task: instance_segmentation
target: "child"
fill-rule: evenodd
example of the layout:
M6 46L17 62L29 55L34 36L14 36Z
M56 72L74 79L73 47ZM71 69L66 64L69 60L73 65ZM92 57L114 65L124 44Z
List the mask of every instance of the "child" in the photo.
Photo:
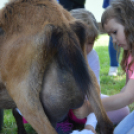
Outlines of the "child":
M112 41L112 37L110 37L109 40L108 49L109 51L107 52L109 52L110 66L108 74L110 76L117 76L118 72L119 60L119 51L116 50L114 45ZM104 9L108 7L110 4L110 2L113 0L103 0L103 7Z
M94 72L96 76L98 83L100 83L99 76L99 72L100 68L99 64L99 60L98 56L96 52L93 48L94 42L98 36L99 32L98 30L98 26L95 18L93 14L85 9L81 8L77 9L74 9L70 11L71 15L75 18L84 22L88 26L89 30L88 37L89 35L88 43L86 45L87 59L89 64L91 68ZM95 129L97 122L95 115L93 113L91 114L90 115L88 110L82 115L82 116L87 117L87 121L85 117L83 120L80 116L80 120L79 117L79 112L76 111L83 111L83 106L86 106L88 108L88 102L86 99L85 102L81 108L74 110L70 110L69 113L69 118L75 122L78 123L82 124L86 124L85 127L85 129L80 132L78 131L74 131L70 134L80 133L85 134L91 134L96 133L95 130ZM93 58L94 60L91 59ZM77 114L77 118L76 116Z
M85 25L86 23L89 29L88 32L89 39L87 45L86 43L87 58L90 65L90 66L94 66L93 69L94 69L94 73L96 74L98 82L99 84L99 60L98 56L96 52L93 48L94 42L98 35L98 26L94 17L93 14L86 10L82 8L77 8L79 9L74 9L70 11L71 15L75 18L80 20L81 21L85 22ZM85 128L84 130L80 132L76 130L71 133L72 134L82 133L83 134L96 134L95 129L97 122L95 115L93 113L89 115L89 111L85 111L85 113L83 114L82 112L82 118L84 119L79 119L78 117L79 115L76 117L74 114L75 111L77 115L77 110L79 111L83 111L83 110L82 106L81 108L74 110L70 110L69 113L69 119L74 122L81 124L85 124L86 123ZM64 128L68 128L70 131L69 126L72 126L70 122L64 121L65 122L57 123L57 127L56 129L58 133L59 134L63 134L64 132ZM83 105L86 107L88 107L88 102L86 99L85 102ZM69 134L69 130L68 132L66 131L65 133ZM95 68L94 63L97 63ZM86 118L84 118L83 117L84 114L84 117L87 117L87 121L86 120ZM94 61L90 59L94 58ZM94 62L89 62L92 61ZM87 116L88 114L88 118Z
M94 49L92 49L94 44L94 42L98 35L98 28L97 23L95 19L95 18L92 13L84 9L75 9L71 11L72 16L77 19L81 20L87 24L89 28L89 40L87 46L86 44L87 56L88 62L90 67L93 71L94 72L99 84L100 84L99 75L100 68L98 55ZM72 111L71 109L69 113L71 119L76 122L79 123L86 123L85 128L85 129L80 132L76 131L73 132L76 132L71 134L78 134L76 133L81 134L86 134L95 133L95 129L97 121L96 120L94 114L89 114L89 108L88 106L89 102L87 101L85 101L84 105L80 108ZM115 124L119 123L125 116L129 114L129 110L128 107L124 107L124 108L118 110L107 112L107 114L111 121ZM83 120L78 120L87 116L87 122ZM101 98L105 98L109 96L103 95L101 93ZM91 129L92 131L92 132L88 130L86 129Z
M117 1L113 1L110 7L106 8L106 9L103 14L101 20L103 29L113 38L113 43L117 45L122 48L124 50L122 59L121 64L122 69L126 72L126 83L124 87L120 93L101 100L107 112L108 111L118 109L130 104L134 102L134 55L134 1L128 0L115 0ZM115 128L114 133L115 134L134 134L134 111L128 115L124 120L122 120L120 124Z

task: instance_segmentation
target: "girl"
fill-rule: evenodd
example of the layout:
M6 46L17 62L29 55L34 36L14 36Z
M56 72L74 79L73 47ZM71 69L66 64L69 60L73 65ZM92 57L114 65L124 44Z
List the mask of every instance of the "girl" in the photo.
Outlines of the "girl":
M99 75L100 67L99 62L99 58L96 52L93 48L95 39L97 38L98 34L98 26L95 18L93 14L90 12L84 9L75 9L71 10L71 15L75 18L81 20L86 23L89 29L89 39L88 44L86 44L87 55L88 63L90 67L93 71L97 79L99 84L100 84ZM88 106L90 105L88 101L85 101L84 105L81 108L73 110L70 110L69 115L70 118L74 121L78 123L86 123L85 128L85 129L80 132L76 131L73 133L71 134L91 134L91 131L87 130L88 129L92 130L92 132L95 133L95 131L93 131L94 128L95 130L96 124L95 117L93 114L89 114L89 108ZM129 114L129 110L128 107L122 107L124 108L112 111L107 112L107 114L111 121L115 124L119 123L125 116ZM108 96L101 94L101 98L104 98L108 97ZM87 115L87 122L84 122L84 119L82 118L86 117ZM93 129L91 129L92 127Z
M102 99L103 106L105 107L106 111L115 110L121 108L134 102L134 55L134 2L130 0L117 0L112 2L111 6L106 9L103 14L101 20L103 29L113 38L113 43L117 45L122 48L124 50L122 59L121 64L122 69L126 72L126 85L125 85L120 93L104 99ZM134 134L134 111L130 114L115 128L114 133L115 134Z
M118 72L119 60L119 53L114 47L114 45L112 41L112 40L111 36L109 39L108 49L109 51L107 52L109 52L110 66L108 74L110 76L117 76ZM110 4L112 0L103 0L103 7L104 9L108 7Z

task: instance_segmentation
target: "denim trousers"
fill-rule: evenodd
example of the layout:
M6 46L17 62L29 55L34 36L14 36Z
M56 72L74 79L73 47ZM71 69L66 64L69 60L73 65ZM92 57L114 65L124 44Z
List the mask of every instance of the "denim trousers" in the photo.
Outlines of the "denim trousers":
M134 134L134 111L132 112L123 119L114 130L114 134Z
M69 11L73 9L80 8L84 8L84 5L85 4L81 5L77 2L76 2L73 0L59 0L59 2L63 7ZM84 2L86 0L83 0L83 4Z
M111 38L110 36L108 49L109 51L110 65L111 66L118 67L119 63L118 64L119 54L117 51L114 47L112 40L112 36Z

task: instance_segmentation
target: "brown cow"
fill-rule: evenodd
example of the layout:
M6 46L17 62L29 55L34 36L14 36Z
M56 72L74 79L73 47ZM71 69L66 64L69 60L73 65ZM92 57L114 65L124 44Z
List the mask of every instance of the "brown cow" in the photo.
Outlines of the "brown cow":
M87 41L86 27L83 23L76 20L54 0L14 0L7 4L0 12L0 108L13 108L18 107L26 119L39 134L57 134L54 128L57 122L63 120L70 108L77 108L81 106L84 100L84 96L87 95L97 118L103 134L112 134L113 127L107 116L101 103L99 89L95 76L87 65L85 49L85 44Z

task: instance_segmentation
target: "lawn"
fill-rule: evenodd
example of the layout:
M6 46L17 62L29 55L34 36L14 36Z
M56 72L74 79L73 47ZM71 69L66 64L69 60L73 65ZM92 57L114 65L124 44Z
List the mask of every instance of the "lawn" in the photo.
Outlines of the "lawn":
M108 76L109 66L108 46L108 44L109 37L108 36L104 34L105 35L100 35L98 39L95 43L94 49L96 50L99 56L100 62L100 78L101 92L104 94L109 95L113 95L120 92L120 91L125 84L125 73L124 75L119 66L119 71L118 76L114 77L112 77ZM0 133L1 134L17 134L17 130L15 121L12 115L12 114L11 110L5 110L4 113L4 124L1 132ZM25 127L28 134L36 134L36 133L31 127L29 124L26 124ZM134 109L134 105L132 104L129 106L131 110Z
M108 47L109 37L105 34L103 35L101 35L95 43L94 49L96 50L99 56L100 64L100 79L101 91L103 94L112 95L113 95L120 92L120 91L124 85L125 83L125 75L120 66L119 65L118 72L118 76L114 77L108 76L109 66L110 62L108 52ZM120 55L120 59L121 61L121 56L122 52Z

